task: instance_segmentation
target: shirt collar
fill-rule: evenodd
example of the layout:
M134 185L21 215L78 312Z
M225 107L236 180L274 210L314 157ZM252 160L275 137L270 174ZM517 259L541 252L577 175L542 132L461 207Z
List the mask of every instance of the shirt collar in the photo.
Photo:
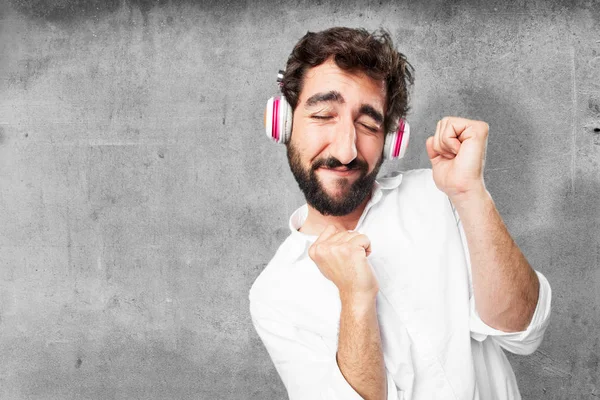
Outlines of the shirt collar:
M293 212L289 219L289 228L291 232L291 246L288 253L294 262L309 249L307 248L316 240L317 236L303 233L298 230L303 224L307 217L308 213L308 206L306 203ZM402 173L397 171L380 178L375 181L371 197L361 216L357 225L357 229L360 227L370 208L381 200L383 190L392 190L398 187L402 180Z

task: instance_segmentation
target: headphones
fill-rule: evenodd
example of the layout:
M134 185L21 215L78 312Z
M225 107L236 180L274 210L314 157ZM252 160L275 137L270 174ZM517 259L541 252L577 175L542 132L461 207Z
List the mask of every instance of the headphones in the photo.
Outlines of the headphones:
M264 121L267 137L280 144L286 144L290 139L292 128L293 113L291 107L283 95L272 97L268 100L264 116ZM396 130L388 132L385 137L384 150L384 159L388 160L399 159L403 157L407 149L410 135L410 126L406 120L400 119ZM284 71L280 70L278 74L278 81L281 88Z

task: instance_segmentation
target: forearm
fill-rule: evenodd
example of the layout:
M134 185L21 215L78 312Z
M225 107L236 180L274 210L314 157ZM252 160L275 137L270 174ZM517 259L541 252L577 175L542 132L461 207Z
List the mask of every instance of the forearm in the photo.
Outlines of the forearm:
M452 199L463 225L470 255L475 304L481 319L491 327L508 332L525 330L534 313L538 298L539 284L537 276L508 232L489 193L483 188L460 198Z
M381 339L376 309L376 297L358 298L341 294L342 303L338 344L337 360L340 370L347 381L354 389L358 393L366 400L378 400L387 398L386 381L386 376L381 343Z

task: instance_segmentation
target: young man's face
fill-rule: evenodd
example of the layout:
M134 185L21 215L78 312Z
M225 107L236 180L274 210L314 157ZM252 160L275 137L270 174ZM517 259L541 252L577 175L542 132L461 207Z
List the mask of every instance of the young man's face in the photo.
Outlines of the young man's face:
M304 83L293 118L293 129L288 149L288 159L292 172L305 196L308 204L324 215L342 216L350 213L364 201L370 193L383 159L383 148L385 133L383 129L386 95L383 81L377 81L360 72L350 72L340 69L331 59L307 71L304 78Z

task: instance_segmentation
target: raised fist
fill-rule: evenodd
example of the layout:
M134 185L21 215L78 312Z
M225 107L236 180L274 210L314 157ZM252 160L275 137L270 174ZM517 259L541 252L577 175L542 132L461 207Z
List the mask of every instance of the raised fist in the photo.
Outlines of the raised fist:
M353 231L339 230L330 224L309 248L308 253L311 259L315 262L322 274L336 285L340 293L340 297L348 296L352 297L361 296L375 296L380 288L367 258L371 251L370 242L367 236Z
M448 195L453 202L458 197L463 197L471 193L480 193L484 190L483 173L489 127L486 122L472 120L456 117L446 117L438 122L435 134L427 139L426 144L427 153L432 165L433 177L437 187Z

